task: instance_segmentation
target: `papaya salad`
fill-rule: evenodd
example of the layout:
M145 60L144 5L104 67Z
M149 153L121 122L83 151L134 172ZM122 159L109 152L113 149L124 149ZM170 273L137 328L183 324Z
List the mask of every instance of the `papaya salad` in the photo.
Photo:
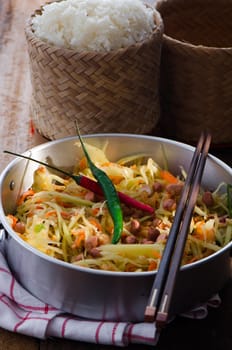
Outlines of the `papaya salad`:
M154 159L144 154L137 154L122 158L115 163L106 158L105 149L99 149L85 142L86 151L81 159L77 161L73 174L97 181L93 174L91 165L97 166L111 181L119 197L122 216L122 228L116 242L113 241L115 223L104 193L97 193L82 186L75 181L75 176L61 176L41 164L35 171L32 186L19 197L15 214L7 216L9 222L14 231L27 243L47 255L78 266L100 270L130 272L151 271L158 268L174 217L176 209L186 177L186 170L180 167L179 175L173 174L167 169L161 168ZM221 182L215 190L201 188L193 214L182 260L182 264L188 264L199 260L216 252L232 240L232 222L231 185ZM129 198L129 202L120 199ZM88 163L91 158L92 164Z

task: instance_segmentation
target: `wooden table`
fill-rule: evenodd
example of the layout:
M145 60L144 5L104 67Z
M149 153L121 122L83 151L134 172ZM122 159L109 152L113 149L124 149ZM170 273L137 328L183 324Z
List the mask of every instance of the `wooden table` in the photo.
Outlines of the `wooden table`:
M27 48L24 33L24 26L25 20L33 10L43 3L41 0L0 0L0 72L1 76L0 83L0 116L1 120L0 133L0 152L1 156L0 165L0 172L12 158L3 154L2 151L5 149L18 152L22 152L31 147L45 141L40 135L31 133L30 116L29 107L30 103L31 89L28 65ZM208 317L204 320L198 321L194 321L178 318L169 325L163 332L156 350L167 349L191 349L232 350L232 278L221 293L222 299L222 306L216 310L211 310ZM83 350L111 349L114 347L90 344L71 341L60 339L52 339L41 341L30 337L12 333L0 328L0 350L72 350L70 349ZM231 149L223 149L215 151L218 156L223 159L231 165L232 163L232 156ZM142 348L150 349L150 347L135 346L128 346L133 349Z

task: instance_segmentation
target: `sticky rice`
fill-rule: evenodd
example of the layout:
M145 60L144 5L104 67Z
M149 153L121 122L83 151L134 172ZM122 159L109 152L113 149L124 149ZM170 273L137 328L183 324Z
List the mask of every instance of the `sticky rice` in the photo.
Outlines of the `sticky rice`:
M34 16L32 20L32 28L36 36L49 43L61 47L83 51L92 51L105 52L127 47L141 41L145 40L151 36L155 26L153 9L146 6L141 0L64 0L66 1L54 2L43 6L42 13Z

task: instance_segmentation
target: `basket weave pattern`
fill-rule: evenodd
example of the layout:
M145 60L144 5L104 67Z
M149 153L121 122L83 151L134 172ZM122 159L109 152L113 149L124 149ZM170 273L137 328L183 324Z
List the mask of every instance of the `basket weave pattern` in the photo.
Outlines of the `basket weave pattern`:
M150 132L157 122L160 114L159 95L159 80L161 45L163 30L162 20L157 12L155 19L157 26L150 39L130 47L105 53L91 52L80 52L73 50L56 47L38 39L34 34L31 28L31 19L27 24L25 30L28 46L31 72L32 92L31 113L35 126L42 135L50 139L56 139L76 134L75 123L76 120L82 133L116 132L145 133Z
M168 0L157 3L157 9L160 13L164 23L163 46L161 60L161 117L163 130L168 137L173 137L183 141L196 143L202 129L207 128L212 132L214 144L232 144L232 24L231 18L232 8L232 0L217 1L213 0Z

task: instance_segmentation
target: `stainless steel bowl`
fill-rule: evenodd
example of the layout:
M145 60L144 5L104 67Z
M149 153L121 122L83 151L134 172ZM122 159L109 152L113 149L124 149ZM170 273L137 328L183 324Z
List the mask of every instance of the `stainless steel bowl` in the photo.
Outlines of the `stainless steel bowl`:
M14 212L18 195L32 184L34 171L38 165L33 162L17 158L10 163L0 176L0 220L5 228L6 236L2 240L9 264L16 277L25 288L40 299L60 309L84 317L92 319L142 321L150 291L156 272L128 272L124 273L101 271L81 268L52 258L38 251L23 241L10 227L5 217L6 214ZM185 311L196 303L205 300L224 286L230 276L230 254L232 243L228 245L216 253L202 260L182 267L178 279L171 307L171 314L175 314ZM100 134L85 136L86 141L99 147L108 142L107 155L112 161L127 155L139 152L148 153L162 166L164 165L164 153L171 171L178 173L181 165L187 169L194 149L188 145L170 140L155 137L126 134ZM74 165L80 151L74 144L78 138L72 137L46 143L30 150L26 154L39 160L45 161L49 158L55 166L66 169ZM207 189L214 189L221 181L232 182L232 169L221 161L209 154L202 182Z

